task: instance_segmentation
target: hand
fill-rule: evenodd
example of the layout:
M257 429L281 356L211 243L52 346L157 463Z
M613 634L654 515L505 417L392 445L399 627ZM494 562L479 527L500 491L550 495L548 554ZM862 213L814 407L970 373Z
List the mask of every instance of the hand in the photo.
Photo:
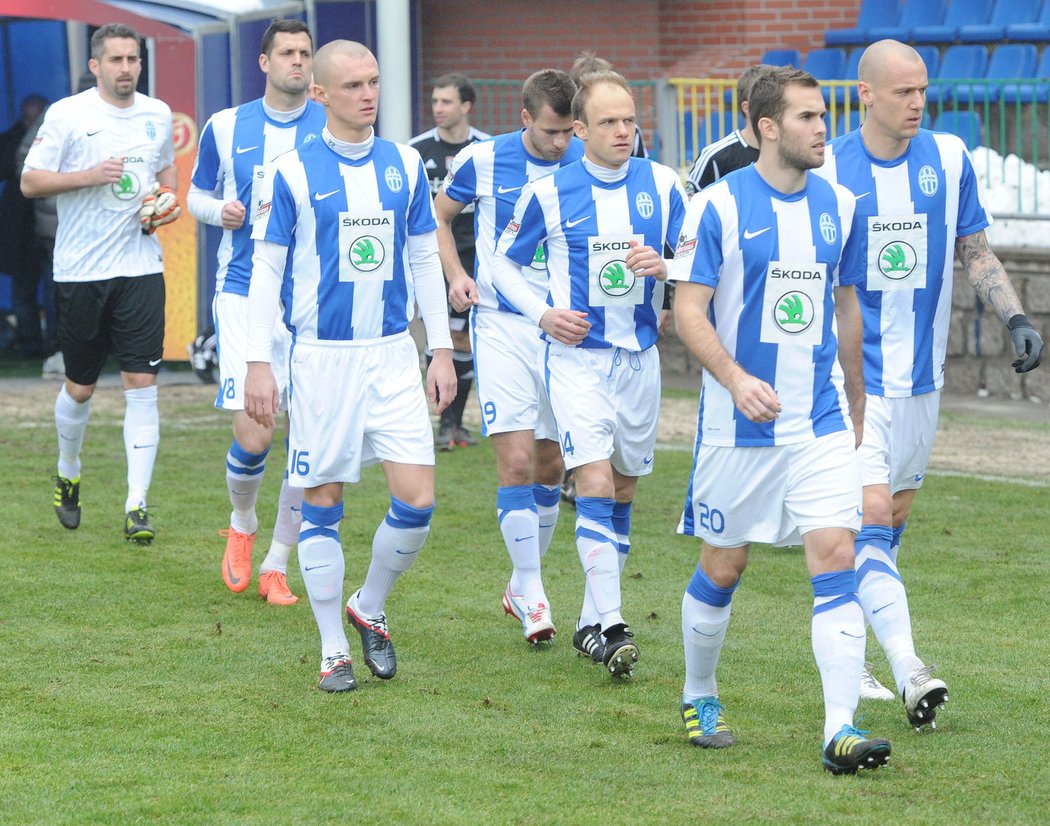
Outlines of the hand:
M591 326L590 322L586 320L586 313L562 308L551 308L544 313L540 320L540 326L543 331L561 343L570 346L576 346L585 339Z
M234 200L224 204L221 214L221 220L223 229L228 230L235 230L239 229L243 226L246 215L246 207L238 200Z
M449 279L448 298L449 304L458 312L463 312L478 304L479 300L477 294L476 282L468 275L459 276L455 275Z
M1015 351L1018 357L1012 364L1016 373L1024 373L1034 369L1040 365L1043 347L1043 341L1038 333L1023 314L1014 315L1009 321L1008 325Z
M729 387L735 406L751 421L757 423L765 423L777 419L781 410L781 405L774 389L766 382L741 370L739 378L733 382L733 386Z
M658 314L658 325L657 330L660 337L664 336L670 327L673 315L673 310L669 309L661 309Z
M435 412L439 415L450 405L457 395L458 382L452 358L452 350L442 348L433 350L433 356L427 371L427 390L428 400L435 405Z
M118 183L121 179L123 175L124 165L123 158L107 158L91 170L92 185L100 186Z
M262 426L272 430L275 426L275 417L279 404L279 394L270 364L265 362L248 362L245 383L244 401L245 411L250 418Z
M631 249L625 260L628 267L638 277L653 277L661 281L665 280L667 276L666 264L661 254L650 246L641 245L635 240L629 241Z
M150 192L143 200L139 213L139 219L144 233L153 234L158 227L173 222L181 216L181 208L178 203L176 194L168 187L155 183Z

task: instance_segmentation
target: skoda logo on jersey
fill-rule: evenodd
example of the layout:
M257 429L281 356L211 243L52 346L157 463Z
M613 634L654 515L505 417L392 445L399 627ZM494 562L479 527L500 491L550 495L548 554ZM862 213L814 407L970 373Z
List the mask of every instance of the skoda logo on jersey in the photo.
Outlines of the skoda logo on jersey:
M546 271L546 252L542 244L537 246L532 262L531 261L530 267L532 269L542 272Z
M613 297L623 296L632 290L636 280L634 273L626 265L626 261L616 260L607 264L601 269L598 279L600 289L606 294Z
M111 185L111 189L115 197L121 200L132 200L139 196L141 189L141 185L137 176L132 172L125 170L121 176L119 181Z
M403 179L399 170L392 166L388 166L385 171L384 175L386 183L390 190L394 192L400 192L403 185Z
M155 140L156 136L156 127L152 121L147 121L145 126L147 135L150 140Z
M643 219L647 219L651 218L654 212L654 203L652 197L646 192L641 192L636 197L635 205L639 214Z
M367 273L373 272L381 266L385 260L385 249L381 241L374 236L366 235L357 238L350 246L349 259L352 267L360 272Z
M933 168L928 165L924 165L919 170L917 179L920 190L925 196L930 197L934 196L938 192L939 183L937 174Z
M781 331L792 335L802 333L810 327L815 317L812 299L804 292L791 291L782 295L775 305L773 313L774 322Z
M829 213L824 212L820 215L818 223L821 235L826 244L833 245L837 239L837 228L834 220Z
M893 280L900 280L909 276L915 270L917 259L914 248L906 242L900 241L894 241L885 245L879 253L879 267L884 276Z

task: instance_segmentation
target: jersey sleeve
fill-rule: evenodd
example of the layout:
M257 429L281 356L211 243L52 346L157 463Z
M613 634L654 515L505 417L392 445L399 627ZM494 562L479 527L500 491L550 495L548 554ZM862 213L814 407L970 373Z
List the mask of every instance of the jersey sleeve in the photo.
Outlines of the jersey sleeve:
M721 218L708 196L702 192L693 197L686 209L674 259L669 272L669 280L699 283L713 288L717 286L723 261L722 236L722 223Z
M665 238L666 245L673 250L676 246L682 231L686 212L687 197L683 186L676 174L669 195L669 212L667 230Z
M473 145L464 148L456 155L448 171L443 184L443 190L449 198L463 204L470 204L478 197L477 193L478 179L473 147Z
M959 204L956 237L964 237L980 231L988 227L992 222L985 206L983 193L973 167L972 159L968 151L963 148L962 167L960 181Z
M835 185L834 189L838 202L838 211L842 236L842 245L840 258L834 270L833 286L854 286L864 282L866 271L856 265L857 255L853 248L864 233L858 223L865 220L856 208L856 199L850 191L839 185Z
M26 168L55 172L68 171L63 169L62 164L68 132L68 119L61 116L64 112L63 102L59 101L52 105L45 114L44 119L26 156L24 164Z
M251 237L257 241L269 241L287 247L291 245L298 220L298 202L284 175L279 169L270 167L267 171L267 177L270 181L269 185L263 183L267 194L263 196L262 202L256 214Z
M422 159L418 152L413 149L412 153L416 159L416 171L415 178L412 184L413 189L408 211L407 230L409 235L420 235L436 230L437 226L436 218L429 186L429 182Z
M537 249L547 236L546 219L542 208L537 198L532 184L528 184L524 188L515 206L513 217L504 230L497 244L497 251L523 267L531 265Z
M215 192L221 185L219 178L220 161L216 144L213 122L210 118L202 131L199 142L197 158L190 181L200 189L209 192Z

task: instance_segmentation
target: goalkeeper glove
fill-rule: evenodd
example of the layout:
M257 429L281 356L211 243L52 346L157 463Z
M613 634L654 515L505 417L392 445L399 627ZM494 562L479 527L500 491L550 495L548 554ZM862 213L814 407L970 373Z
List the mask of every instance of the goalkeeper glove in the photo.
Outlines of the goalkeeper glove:
M1029 372L1040 364L1043 347L1043 340L1024 314L1016 314L1009 319L1008 326L1016 353L1019 357L1011 363L1017 373Z
M178 203L175 193L169 188L155 183L150 193L144 198L139 213L139 219L143 232L147 234L153 234L157 227L173 222L181 216L181 208Z

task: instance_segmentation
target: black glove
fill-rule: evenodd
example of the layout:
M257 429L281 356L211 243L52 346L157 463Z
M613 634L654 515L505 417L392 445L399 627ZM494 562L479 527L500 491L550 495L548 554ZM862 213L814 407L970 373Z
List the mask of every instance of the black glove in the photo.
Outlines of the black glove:
M1012 365L1017 373L1025 373L1037 367L1041 361L1043 342L1040 336L1024 314L1016 314L1009 319L1008 325L1015 350L1018 356L1017 360L1013 361Z

